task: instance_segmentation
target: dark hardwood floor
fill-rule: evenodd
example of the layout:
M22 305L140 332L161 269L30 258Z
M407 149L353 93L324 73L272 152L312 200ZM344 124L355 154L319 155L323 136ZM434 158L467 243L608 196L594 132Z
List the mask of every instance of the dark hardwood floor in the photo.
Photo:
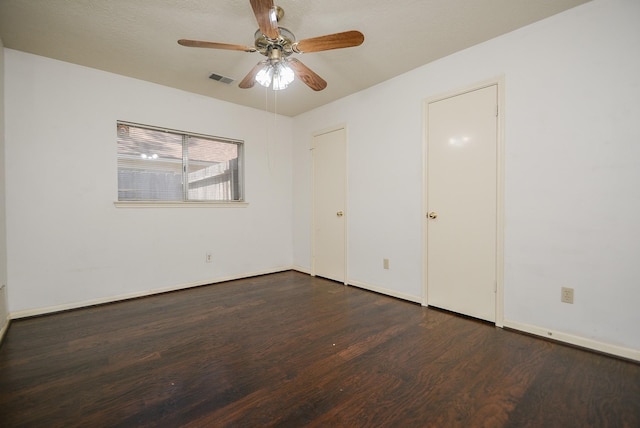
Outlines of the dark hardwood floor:
M286 272L13 322L0 349L0 427L141 427L283 426L504 427L640 427L640 365L503 330L484 323L295 272Z

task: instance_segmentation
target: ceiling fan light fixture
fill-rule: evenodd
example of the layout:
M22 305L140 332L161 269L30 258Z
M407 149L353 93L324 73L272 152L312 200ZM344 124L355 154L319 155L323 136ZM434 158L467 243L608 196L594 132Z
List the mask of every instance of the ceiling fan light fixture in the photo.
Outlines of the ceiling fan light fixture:
M265 87L272 87L273 90L281 90L287 88L290 83L292 83L295 77L294 72L288 64L286 64L285 60L281 60L274 63L267 62L257 73L255 79L259 84Z

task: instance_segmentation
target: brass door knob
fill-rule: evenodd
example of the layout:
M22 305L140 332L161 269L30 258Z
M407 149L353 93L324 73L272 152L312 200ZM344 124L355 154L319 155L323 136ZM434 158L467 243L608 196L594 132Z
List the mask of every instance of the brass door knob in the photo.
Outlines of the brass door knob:
M432 219L436 219L438 215L436 212L431 212L429 213L428 214L428 218Z
M339 211L335 214L339 217L341 217L345 214L344 213L343 211Z

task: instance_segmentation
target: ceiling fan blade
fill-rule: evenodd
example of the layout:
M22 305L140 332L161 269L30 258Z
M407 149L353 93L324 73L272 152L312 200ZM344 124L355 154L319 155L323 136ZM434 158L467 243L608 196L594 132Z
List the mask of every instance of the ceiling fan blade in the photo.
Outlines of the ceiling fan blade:
M318 75L297 59L292 58L287 60L287 62L294 72L297 77L301 80L308 86L315 91L320 91L326 88L327 82Z
M181 39L177 41L180 45L188 47L211 48L216 49L235 50L247 52L255 52L256 48L248 46L222 43L204 41Z
M321 51L344 48L358 46L362 44L364 40L364 35L358 31L353 30L344 32L311 38L305 39L298 42L293 46L293 50L299 53L304 53Z
M253 87L255 83L255 78L260 69L265 65L267 61L260 61L244 78L239 84L239 87L243 89L248 89Z
M250 0L260 31L269 39L277 39L280 35L278 27L276 9L273 0Z

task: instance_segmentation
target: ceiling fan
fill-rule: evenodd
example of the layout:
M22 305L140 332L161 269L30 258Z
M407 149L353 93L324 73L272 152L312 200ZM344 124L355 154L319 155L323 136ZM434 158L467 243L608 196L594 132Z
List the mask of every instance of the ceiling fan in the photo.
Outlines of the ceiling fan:
M294 34L285 28L278 26L278 22L284 15L283 9L274 5L273 0L250 0L259 28L255 34L255 46L240 45L184 39L177 40L179 44L183 46L243 51L248 52L258 52L268 58L260 62L243 78L238 87L245 89L253 87L256 81L266 87L272 86L274 90L285 89L293 80L295 75L308 86L315 91L323 90L327 86L327 82L297 59L289 57L294 53L307 53L358 46L364 42L364 35L358 31L348 31L296 41Z

